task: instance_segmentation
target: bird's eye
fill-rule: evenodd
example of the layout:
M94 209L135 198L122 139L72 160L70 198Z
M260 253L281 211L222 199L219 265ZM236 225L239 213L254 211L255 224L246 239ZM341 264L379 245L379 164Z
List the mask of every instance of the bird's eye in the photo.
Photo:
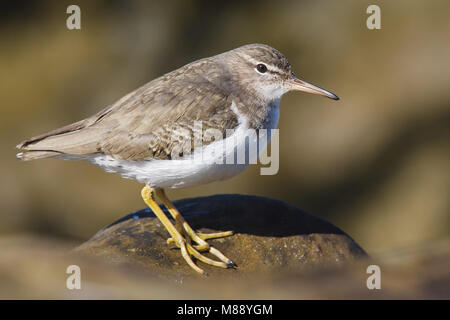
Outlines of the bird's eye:
M265 73L267 70L267 69L266 65L262 64L258 64L256 67L257 71L261 73Z

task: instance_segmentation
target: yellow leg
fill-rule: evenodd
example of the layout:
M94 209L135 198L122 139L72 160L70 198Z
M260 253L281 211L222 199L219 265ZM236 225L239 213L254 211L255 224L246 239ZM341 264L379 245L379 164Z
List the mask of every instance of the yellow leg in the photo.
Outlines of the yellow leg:
M209 234L204 234L202 233L198 234L192 229L179 212L167 197L163 189L156 189L155 192L156 194L161 200L175 220L177 224L181 225L188 237L189 237L199 245L194 246L194 248L199 251L207 251L219 258L225 265L225 267L235 267L236 265L234 262L225 256L218 250L208 244L205 240L206 239L218 238L223 237L230 236L234 233L231 231L221 232ZM168 239L168 243L176 241L174 237Z
M182 255L188 264L190 266L196 271L200 273L204 274L203 270L197 266L195 264L192 260L187 252L187 248L185 239L181 235L176 229L161 209L157 203L154 199L153 195L153 191L150 187L146 186L141 191L142 197L145 203L150 207L157 217L165 227L176 243L180 247Z
M158 189L153 189L145 185L141 192L142 197L144 201L150 208L168 231L171 237L175 243L180 249L183 257L190 267L196 271L202 274L207 274L204 270L198 267L192 260L190 256L191 255L203 262L215 266L225 268L232 266L233 265L222 262L215 261L211 259L200 254L190 243L191 238L189 237L185 239L163 212L157 203L154 198L154 194Z

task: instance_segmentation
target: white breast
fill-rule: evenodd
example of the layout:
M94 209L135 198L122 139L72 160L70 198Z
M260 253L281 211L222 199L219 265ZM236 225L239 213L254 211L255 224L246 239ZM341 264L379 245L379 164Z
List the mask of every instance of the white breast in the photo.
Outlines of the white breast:
M259 136L260 148L256 154L249 152L249 143L257 143L255 136L249 135L248 126L248 119L239 113L233 102L232 109L238 116L239 124L234 133L223 140L212 143L201 148L201 160L192 155L183 159L135 161L116 159L107 155L95 155L89 156L85 159L99 166L106 171L120 174L126 178L133 179L146 184L152 187L169 188L177 188L197 185L230 178L238 174L248 167L249 163L255 163L259 154L263 151L270 139L270 129L275 129L278 123L279 115L279 98L273 105L270 110L266 127L269 136ZM244 152L246 161L236 164L234 160L232 164L227 163L226 159L236 159L237 152Z

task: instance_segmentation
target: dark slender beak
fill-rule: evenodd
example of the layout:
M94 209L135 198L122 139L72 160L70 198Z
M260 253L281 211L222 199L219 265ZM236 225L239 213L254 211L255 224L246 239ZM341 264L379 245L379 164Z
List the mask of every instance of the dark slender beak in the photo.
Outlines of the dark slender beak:
M339 97L338 97L334 94L333 93L314 85L302 80L297 78L293 75L288 81L289 88L290 90L301 91L319 95L327 97L334 100L339 100Z

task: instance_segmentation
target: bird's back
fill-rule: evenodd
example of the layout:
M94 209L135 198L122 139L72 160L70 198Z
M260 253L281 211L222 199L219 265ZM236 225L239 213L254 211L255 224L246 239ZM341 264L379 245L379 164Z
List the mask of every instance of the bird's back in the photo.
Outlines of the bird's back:
M80 156L96 153L103 153L122 159L136 160L144 158L170 158L171 151L174 147L171 135L175 123L179 126L184 123L187 127L182 129L192 130L193 121L200 120L206 128L213 127L224 131L237 125L236 115L223 116L227 108L231 103L228 98L230 93L226 86L219 88L214 80L220 72L222 76L224 70L212 59L202 59L189 64L156 79L137 89L91 117L26 140L16 146L22 152L17 155L21 160L30 160L61 155L69 155ZM226 84L226 79L220 80Z

